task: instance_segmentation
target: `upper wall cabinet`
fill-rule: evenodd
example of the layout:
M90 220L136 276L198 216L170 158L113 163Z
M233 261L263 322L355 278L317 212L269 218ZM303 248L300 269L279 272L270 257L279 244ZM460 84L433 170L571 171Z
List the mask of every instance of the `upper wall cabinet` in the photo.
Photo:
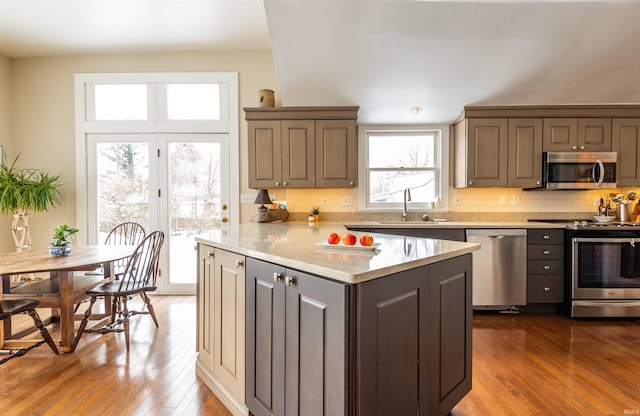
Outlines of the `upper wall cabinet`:
M612 132L611 127L611 118L544 118L543 150L548 152L553 151L575 151L602 152L611 151L612 146L611 137Z
M509 186L530 187L540 186L541 182L542 152L542 119L512 118L476 118L459 121L454 127L454 146L455 159L454 186L458 188L463 187Z
M356 124L358 107L283 107L281 108L244 108L245 114L248 124L248 138L249 188L276 188L355 187L357 182L357 129Z
M576 106L467 106L452 127L454 138L454 187L485 186L537 187L541 185L542 153L553 151L618 152L618 186L637 186L640 182L640 105L584 105Z

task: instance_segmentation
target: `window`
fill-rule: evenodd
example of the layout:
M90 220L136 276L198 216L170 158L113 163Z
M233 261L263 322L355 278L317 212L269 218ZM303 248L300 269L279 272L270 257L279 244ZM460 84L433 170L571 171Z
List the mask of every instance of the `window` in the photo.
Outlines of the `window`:
M236 73L141 73L75 74L77 175L77 226L85 232L86 242L101 243L113 226L124 221L136 221L149 230L162 230L166 237L160 261L161 274L158 279L159 293L194 293L197 271L195 238L213 231L230 234L239 220L238 193L238 89Z
M448 127L388 126L359 126L360 168L359 176L362 184L359 188L359 206L363 209L372 209L379 210L399 208L402 204L405 189L410 189L411 198L410 207L425 209L448 209Z

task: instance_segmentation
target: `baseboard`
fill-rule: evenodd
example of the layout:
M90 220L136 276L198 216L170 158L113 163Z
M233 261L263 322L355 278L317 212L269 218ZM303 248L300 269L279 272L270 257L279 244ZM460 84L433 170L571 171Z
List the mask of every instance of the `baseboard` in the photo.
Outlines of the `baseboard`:
M216 396L234 416L248 416L249 412L248 408L234 396L227 389L215 376L196 359L196 374Z

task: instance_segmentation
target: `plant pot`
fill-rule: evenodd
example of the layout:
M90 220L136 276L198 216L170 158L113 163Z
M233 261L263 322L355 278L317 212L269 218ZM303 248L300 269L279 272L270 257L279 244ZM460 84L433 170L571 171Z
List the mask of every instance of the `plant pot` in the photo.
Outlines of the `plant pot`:
M49 251L52 256L57 257L65 256L71 253L72 249L72 245L58 246L54 246L50 245L49 247Z

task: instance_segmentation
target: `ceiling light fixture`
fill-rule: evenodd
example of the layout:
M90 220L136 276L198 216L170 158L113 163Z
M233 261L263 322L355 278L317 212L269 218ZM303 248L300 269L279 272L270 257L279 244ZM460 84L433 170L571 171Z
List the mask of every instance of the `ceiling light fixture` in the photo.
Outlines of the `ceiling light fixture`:
M419 107L413 107L411 110L411 114L415 116L416 115L417 115L421 112L421 108Z

